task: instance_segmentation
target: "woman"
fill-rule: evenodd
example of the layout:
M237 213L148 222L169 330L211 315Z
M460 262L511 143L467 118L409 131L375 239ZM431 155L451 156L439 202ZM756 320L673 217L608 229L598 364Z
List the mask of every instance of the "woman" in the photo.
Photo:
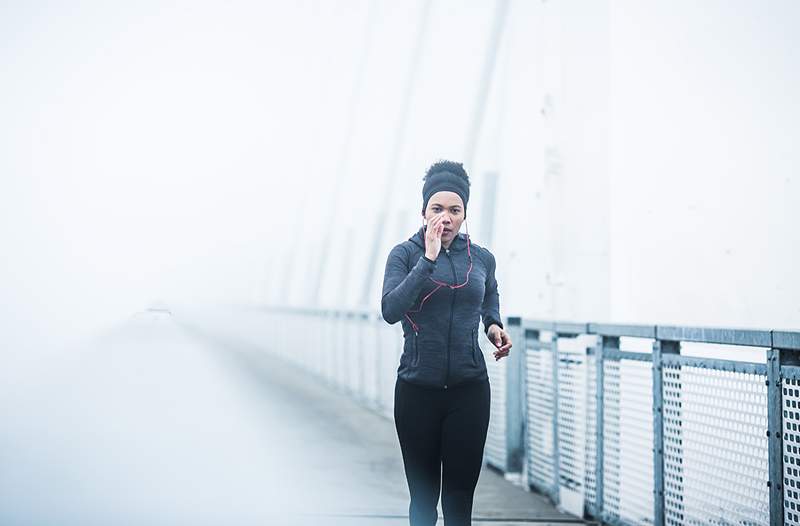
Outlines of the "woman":
M387 259L382 292L382 316L390 324L402 321L404 344L395 389L394 417L410 493L409 519L412 526L427 526L436 524L440 485L442 490L442 508L446 526L470 525L474 490L480 473L489 419L490 391L485 361L478 343L479 322L482 317L487 338L497 347L493 357L498 360L508 355L512 343L501 322L494 257L488 250L473 243L459 230L466 217L470 183L462 164L442 160L430 167L424 178L422 214L425 224L409 240L394 246Z

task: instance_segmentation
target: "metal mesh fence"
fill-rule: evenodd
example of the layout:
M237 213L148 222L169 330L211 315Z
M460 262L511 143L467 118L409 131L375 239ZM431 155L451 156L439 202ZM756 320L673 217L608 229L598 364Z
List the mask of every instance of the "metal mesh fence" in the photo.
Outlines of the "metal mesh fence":
M603 424L604 446L603 457L604 461L603 482L604 493L603 512L603 518L619 519L620 501L620 451L619 447L620 437L620 361L605 360L603 365L604 369L604 391Z
M585 500L588 508L597 514L597 484L596 477L597 455L597 443L596 439L597 433L597 361L596 354L593 352L587 355L586 372L586 426L585 471Z
M358 337L356 324L354 320L347 316L342 322L344 334L344 339L342 353L344 361L342 369L343 388L352 395L357 395L358 391L358 373L360 364L359 355L360 351L358 343Z
M663 396L663 430L664 476L665 525L681 525L685 523L684 490L683 442L684 438L681 416L682 412L681 389L681 367L670 367L665 364L662 368L663 378L662 382Z
M654 481L652 393L652 378L651 363L647 361L622 359L618 360L604 360L604 506L603 515L605 519L636 525L654 524Z
M784 378L782 388L783 443L784 508L784 523L788 526L800 525L800 380Z
M380 371L381 379L381 399L380 403L383 414L390 418L393 418L394 405L394 394L397 372L399 365L400 356L402 352L403 342L401 331L395 326L389 326L384 324L384 326L381 330L381 340L380 359L381 367Z
M526 380L527 384L526 395L526 436L526 469L528 483L533 487L547 494L552 494L554 490L555 459L554 434L555 402L553 380L553 354L551 350L534 348L529 346L526 350Z
M732 524L769 525L769 512L767 418L767 389L764 375L696 367L664 364L664 418L665 520L667 525L700 524Z
M585 348L574 338L558 338L558 409L557 413L558 431L558 439L559 501L564 509L575 514L582 514L584 505L585 454L586 434L586 361Z
M501 469L505 469L506 465L506 384L507 360L496 361L491 359L486 361L491 390L490 420L485 449L485 456L488 463Z

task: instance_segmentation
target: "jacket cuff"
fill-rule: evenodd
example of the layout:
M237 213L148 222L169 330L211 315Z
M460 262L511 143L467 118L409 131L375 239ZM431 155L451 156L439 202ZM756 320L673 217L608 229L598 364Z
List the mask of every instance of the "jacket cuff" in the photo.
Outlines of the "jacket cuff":
M422 255L418 263L418 267L421 264L424 269L428 269L429 268L432 272L437 262L429 259L424 255Z
M498 325L501 329L505 329L501 321L500 320L490 319L486 319L488 320L484 320L484 330L487 335L488 333L488 328L492 325Z

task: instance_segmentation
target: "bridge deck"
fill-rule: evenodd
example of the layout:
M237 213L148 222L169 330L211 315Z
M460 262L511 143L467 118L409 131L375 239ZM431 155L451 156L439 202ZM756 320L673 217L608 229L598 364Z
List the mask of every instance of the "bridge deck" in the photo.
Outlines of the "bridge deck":
M348 515L350 520L341 524L357 524L356 517L362 517L364 523L393 525L406 524L408 496L399 447L392 422L362 407L345 395L331 390L316 380L305 376L290 365L285 365L254 349L228 342L219 342L215 346L221 357L230 362L231 368L246 376L257 388L256 392L269 404L285 399L295 412L289 425L306 427L309 441L315 441L321 450L314 451L330 458L308 463L306 468L314 472L313 479L321 480L320 487L337 486L341 493L330 511L331 515ZM474 523L513 524L584 523L572 516L561 513L544 497L515 486L494 470L485 467L479 480L474 511Z
M219 340L177 324L170 316L138 319L106 336L63 367L31 401L2 416L13 419L13 429L1 442L8 455L0 481L0 518L5 523L46 523L52 518L62 524L144 523L169 524L407 525L407 490L400 453L392 422L366 409L312 377L245 344ZM543 496L521 490L488 468L480 476L474 513L476 524L550 524L583 523L556 510Z

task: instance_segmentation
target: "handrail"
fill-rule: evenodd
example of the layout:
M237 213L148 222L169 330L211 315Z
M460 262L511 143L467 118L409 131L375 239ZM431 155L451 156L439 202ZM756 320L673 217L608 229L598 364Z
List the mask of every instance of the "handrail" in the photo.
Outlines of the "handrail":
M580 334L619 337L632 337L652 339L659 341L674 341L778 348L792 350L800 350L800 331L774 330L767 329L668 325L626 324L595 322L558 321L510 316L506 318L509 325L521 325L525 328L552 332L562 335L576 335ZM357 308L338 309L333 308L261 305L256 309L278 312L349 318L381 319L381 313L375 309Z

